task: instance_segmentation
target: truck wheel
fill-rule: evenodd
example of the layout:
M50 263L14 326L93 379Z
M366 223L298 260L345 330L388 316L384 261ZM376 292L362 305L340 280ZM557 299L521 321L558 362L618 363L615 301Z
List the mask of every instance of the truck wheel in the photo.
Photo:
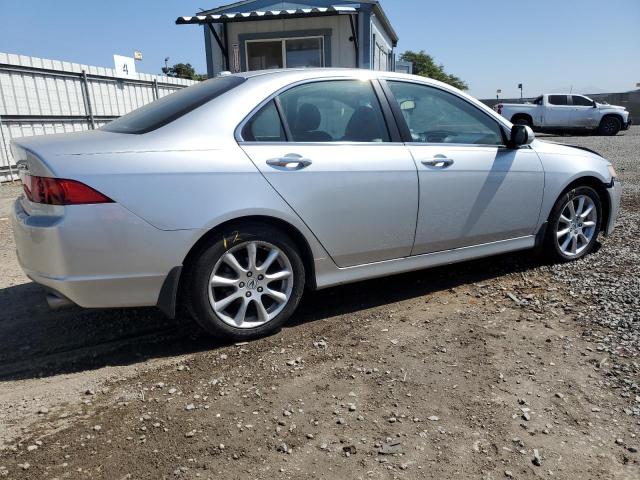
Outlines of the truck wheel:
M186 294L187 305L198 324L211 335L234 340L248 340L268 335L279 330L296 308L304 290L305 278L304 266L296 244L282 231L269 225L250 222L239 224L235 231L222 235L202 251L190 266Z
M534 128L530 119L526 117L518 117L513 120L513 124L527 126L531 128Z
M622 126L620 120L613 116L605 116L601 121L598 130L598 134L605 136L615 136L620 131Z

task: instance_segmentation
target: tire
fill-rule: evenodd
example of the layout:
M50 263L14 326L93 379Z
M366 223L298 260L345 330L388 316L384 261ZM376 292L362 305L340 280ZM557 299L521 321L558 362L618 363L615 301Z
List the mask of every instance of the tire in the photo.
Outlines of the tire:
M552 262L561 263L579 259L591 253L595 247L602 222L602 205L599 195L593 188L586 186L579 186L562 194L555 203L550 215L545 236L544 251ZM571 216L571 208L572 204L575 215Z
M533 126L532 122L529 118L525 117L518 117L514 119L512 123L516 124L517 125L522 125L527 126L531 128L533 128Z
M599 135L606 136L614 136L618 134L622 127L622 123L617 117L613 116L605 116L601 121L598 130Z
M188 275L184 293L187 307L198 324L211 335L237 341L249 340L276 333L294 312L303 294L305 282L305 269L297 246L284 232L267 224L253 223L244 223L227 230L200 251L188 267ZM251 255L255 258L252 266L249 260Z

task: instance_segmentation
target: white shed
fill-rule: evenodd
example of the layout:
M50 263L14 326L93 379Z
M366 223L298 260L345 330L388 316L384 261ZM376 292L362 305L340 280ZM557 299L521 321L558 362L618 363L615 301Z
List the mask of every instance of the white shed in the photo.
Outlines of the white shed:
M198 13L195 17L178 17L176 24L201 24L204 29L208 76L212 77L223 71L235 72L276 68L317 67L338 67L395 70L395 53L398 37L377 0L363 0L358 2L338 0L275 1L271 0L245 0Z

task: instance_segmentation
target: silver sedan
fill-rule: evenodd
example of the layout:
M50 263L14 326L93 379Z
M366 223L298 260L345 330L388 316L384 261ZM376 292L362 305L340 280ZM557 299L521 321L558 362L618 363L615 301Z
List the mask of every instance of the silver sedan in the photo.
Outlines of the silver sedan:
M556 261L576 260L592 252L599 233L611 233L619 206L620 186L611 163L593 151L536 140L529 127L512 124L473 98L444 84L417 76L359 70L301 69L220 76L160 99L94 131L18 139L12 146L24 183L24 194L16 202L12 217L19 260L28 277L47 288L49 303L56 306L73 303L87 308L157 306L173 317L178 303L184 303L202 327L213 334L240 340L275 332L293 314L305 288L316 289L507 252L538 247Z

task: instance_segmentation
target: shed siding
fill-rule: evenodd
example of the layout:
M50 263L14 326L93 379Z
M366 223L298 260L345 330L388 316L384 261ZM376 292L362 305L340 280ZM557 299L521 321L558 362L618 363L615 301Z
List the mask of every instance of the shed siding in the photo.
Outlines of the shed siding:
M270 20L265 20L253 22L247 22L229 23L228 28L228 43L230 51L233 44L238 44L240 49L244 48L240 40L240 36L259 34L273 34L273 32L281 32L285 34L289 32L298 32L320 30L331 30L331 64L326 67L336 67L355 68L355 46L349 39L352 35L348 15L326 17ZM246 65L241 65L242 70L246 70Z

